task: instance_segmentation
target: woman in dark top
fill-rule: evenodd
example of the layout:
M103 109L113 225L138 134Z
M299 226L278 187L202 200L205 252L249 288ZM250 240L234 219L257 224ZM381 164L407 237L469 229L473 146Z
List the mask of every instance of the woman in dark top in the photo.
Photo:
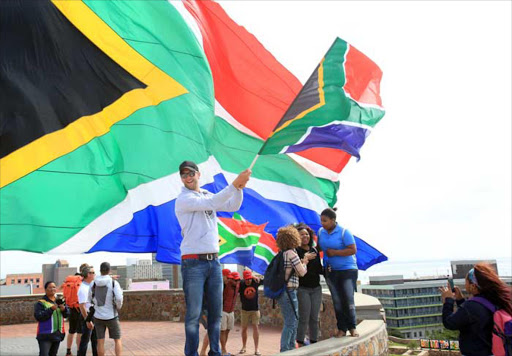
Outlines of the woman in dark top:
M39 353L40 356L56 356L57 354L60 343L65 338L65 328L63 318L68 316L69 310L62 300L56 298L56 284L52 281L50 281L45 284L45 296L34 305L34 318L38 321L37 334L37 338L39 345L40 352Z
M440 288L443 304L443 312L442 314L444 327L451 330L460 330L459 343L461 353L465 356L488 356L493 354L492 347L493 313L482 304L471 298L467 300L464 299L459 288L455 286L455 291L453 294L449 287ZM512 314L511 290L504 282L500 280L497 274L489 264L484 263L480 263L468 272L465 282L465 288L468 293L474 297L483 297L496 306ZM455 301L457 305L457 311L453 312Z
M319 317L320 306L322 301L322 289L320 285L320 275L323 271L318 251L313 245L313 241L314 233L310 227L301 223L296 226L301 238L301 245L296 249L300 259L305 257L309 260L308 269L306 275L299 278L298 298L299 306L299 322L297 332L297 343L303 347L305 335L309 328L309 337L310 343L316 343L318 339Z

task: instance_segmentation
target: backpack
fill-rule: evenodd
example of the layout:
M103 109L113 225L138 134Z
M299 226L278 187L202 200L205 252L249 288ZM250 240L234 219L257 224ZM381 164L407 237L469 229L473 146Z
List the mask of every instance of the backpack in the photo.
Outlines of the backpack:
M67 277L63 283L63 295L66 303L68 307L73 308L79 308L78 297L78 291L82 282L82 276L78 275L72 275Z
M284 254L281 250L272 260L268 266L265 272L263 280L264 290L264 295L268 298L273 299L273 307L275 307L275 303L276 299L280 297L285 290L291 303L291 298L288 290L286 287L289 280L295 272L293 268L287 280L285 277L286 273L284 266ZM295 309L294 310L295 315L298 320L298 318Z
M492 349L494 356L512 356L512 316L502 309L497 308L496 306L485 298L481 297L474 297L470 299L481 304L493 313L494 326L493 330Z
M97 305L95 306L104 306L105 304L105 300L106 294L108 291L108 287L104 286L105 287L98 287L99 291L101 289L100 295L101 294L100 300L96 299ZM118 309L115 300L115 281L116 280L112 279L112 304L115 316L118 312ZM94 299L96 295L96 287L97 287L95 282L93 282L91 286L92 296L92 302L94 305Z
M284 255L281 250L277 255L274 256L267 268L265 272L263 280L264 292L265 296L271 299L277 299L282 294L286 287L287 281L285 281Z

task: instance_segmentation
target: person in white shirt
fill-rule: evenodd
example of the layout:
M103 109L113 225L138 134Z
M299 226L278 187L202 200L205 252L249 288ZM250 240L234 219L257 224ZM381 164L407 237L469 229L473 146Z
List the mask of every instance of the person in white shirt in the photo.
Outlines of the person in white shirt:
M184 188L176 200L175 213L182 230L183 240L180 247L181 251L181 267L186 305L185 328L186 337L185 350L185 356L196 356L199 344L199 322L203 300L203 295L208 295L208 335L210 343L210 356L221 356L220 344L219 346L222 306L222 290L223 286L221 268L218 258L219 247L217 219L216 212L221 211L233 212L238 210L242 204L243 196L242 190L248 182L251 173L249 169L243 172L229 185L216 194L200 189L199 182L200 174L198 166L193 161L183 161L178 168Z
M89 296L88 300L93 302L95 310L93 319L95 332L97 337L97 347L99 356L105 356L105 339L106 329L108 329L110 338L115 340L115 352L116 356L121 356L122 350L121 331L118 313L122 306L123 300L123 291L118 282L114 280L109 276L110 270L110 265L107 261L100 264L101 276L96 277L92 283L89 292Z
M96 333L91 322L88 318L90 310L91 304L89 300L89 291L91 282L94 280L95 272L93 266L83 268L82 272L83 280L78 291L78 298L80 313L81 313L82 335L77 355L80 356L86 356L89 339L91 342L93 356L98 356L97 349L97 342Z

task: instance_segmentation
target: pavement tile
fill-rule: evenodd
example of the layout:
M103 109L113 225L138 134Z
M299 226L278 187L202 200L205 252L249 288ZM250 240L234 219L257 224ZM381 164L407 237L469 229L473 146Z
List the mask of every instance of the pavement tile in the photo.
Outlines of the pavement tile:
M121 325L123 345L123 356L137 356L141 355L156 356L172 356L183 355L185 336L183 323L157 321L153 322L149 321L138 322L134 321L122 322ZM17 356L38 355L38 345L35 336L37 327L35 323L28 324L8 325L0 326L0 355ZM264 356L278 353L281 329L267 326L260 326L260 351ZM228 352L236 356L242 346L240 325L235 325L235 329L230 332L228 342ZM251 326L249 327L248 334L247 356L254 355L254 349ZM107 356L114 356L114 341L107 338L105 346ZM59 349L59 356L65 355L66 345L64 340ZM200 347L205 333L204 328L200 327ZM72 351L76 356L76 347L74 343ZM89 349L88 354L92 354Z

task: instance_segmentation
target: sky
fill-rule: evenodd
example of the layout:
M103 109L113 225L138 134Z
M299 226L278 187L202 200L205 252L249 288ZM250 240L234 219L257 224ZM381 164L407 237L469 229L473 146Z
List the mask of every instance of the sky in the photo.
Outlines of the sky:
M512 125L512 57L512 3L507 1L410 1L361 1L220 1L221 5L236 22L245 27L287 68L304 83L337 36L345 40L376 62L383 71L381 94L386 114L369 137L361 150L361 161L351 160L341 174L337 206L339 223L387 255L391 262L413 260L512 258ZM85 261L98 266L104 260L123 265L128 257L150 258L150 255L100 253L74 256L41 255L21 252L0 251L0 278L7 273L39 271L41 263L52 263L58 258L65 258L75 267Z

